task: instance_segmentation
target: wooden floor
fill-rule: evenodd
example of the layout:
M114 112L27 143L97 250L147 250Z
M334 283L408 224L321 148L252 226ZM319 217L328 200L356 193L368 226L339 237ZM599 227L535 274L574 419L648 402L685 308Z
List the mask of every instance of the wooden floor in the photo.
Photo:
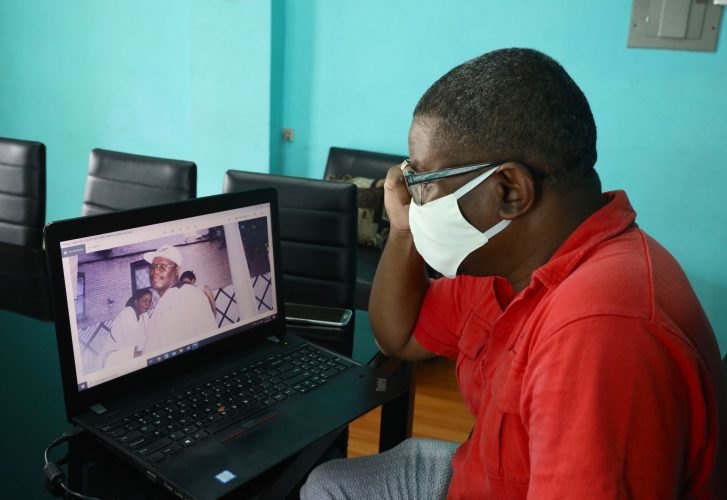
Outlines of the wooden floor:
M416 370L416 389L413 428L413 436L461 442L466 439L474 423L474 419L462 400L456 382L453 361L439 358L418 363ZM378 442L380 415L380 408L365 415L352 423L349 428L349 457L374 454L378 452Z

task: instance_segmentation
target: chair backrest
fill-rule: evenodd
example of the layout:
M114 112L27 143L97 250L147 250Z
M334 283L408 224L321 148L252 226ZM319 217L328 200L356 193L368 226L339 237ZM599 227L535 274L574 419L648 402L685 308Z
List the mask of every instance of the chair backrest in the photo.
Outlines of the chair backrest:
M0 242L19 246L40 248L42 244L42 232L45 220L46 160L45 146L38 142L0 138Z
M196 166L194 162L169 159L138 155L99 149L95 149L90 152L89 166L82 211L82 216L123 210L196 198Z
M396 164L400 164L407 156L374 152L344 148L334 147L330 147L329 154L324 175L325 178L341 178L345 176L362 177L374 179L381 179L385 178L387 172L390 167Z
M45 146L39 142L0 138L0 282L4 283L0 291L0 308L44 320L50 320L52 316L47 266L42 244L42 233L45 220L46 176L46 159Z
M344 182L331 182L312 179L228 170L225 175L223 192L233 192L273 186L278 193L281 246L285 301L290 302L347 308L353 308L356 274L356 189L354 185Z
M335 147L331 146L323 178L348 180L358 186L358 239L360 244L358 256L357 285L355 303L356 309L367 310L373 279L380 257L383 244L388 235L388 219L384 216L383 203L383 181L389 168L404 161L406 156Z
M325 179L348 179L359 186L370 186L359 191L359 210L380 213L378 207L371 207L370 202L374 199L383 204L383 183L377 181L386 177L389 168L402 162L407 156L335 147L331 146L324 174ZM386 451L412 435L413 410L415 389L412 362L401 362L393 368L401 378L409 381L410 389L382 407L379 448L380 452ZM358 246L357 281L355 300L355 308L361 310L367 310L373 279L381 253L379 248L367 246ZM380 364L385 357L379 354L371 364ZM381 196L372 196L381 185ZM360 212L361 222L365 222L364 212ZM378 232L387 232L388 228L380 228Z

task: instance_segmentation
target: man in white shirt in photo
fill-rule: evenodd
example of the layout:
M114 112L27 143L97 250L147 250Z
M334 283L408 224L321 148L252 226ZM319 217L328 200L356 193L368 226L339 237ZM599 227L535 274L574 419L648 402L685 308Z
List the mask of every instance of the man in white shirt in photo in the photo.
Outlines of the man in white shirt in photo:
M159 297L150 317L147 332L147 340L144 350L145 354L177 347L182 340L214 330L217 326L208 299L202 291L196 287L179 281L180 268L182 264L182 256L180 250L171 245L164 245L152 252L148 252L143 255L144 260L150 263L149 272L151 288L155 290Z

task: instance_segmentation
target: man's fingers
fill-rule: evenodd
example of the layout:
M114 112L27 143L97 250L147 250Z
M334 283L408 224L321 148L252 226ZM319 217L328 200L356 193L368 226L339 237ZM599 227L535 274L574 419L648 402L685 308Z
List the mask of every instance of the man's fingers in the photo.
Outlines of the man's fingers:
M394 194L401 205L407 205L411 202L411 198L405 184L402 169L403 164L399 165L393 166L388 170L384 185L384 189L389 191Z

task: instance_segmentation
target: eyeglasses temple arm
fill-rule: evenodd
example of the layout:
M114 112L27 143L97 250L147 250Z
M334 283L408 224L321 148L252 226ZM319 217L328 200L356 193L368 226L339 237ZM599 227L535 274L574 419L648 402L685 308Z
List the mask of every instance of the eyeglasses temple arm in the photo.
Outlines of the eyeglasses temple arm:
M470 165L435 171L422 173L404 173L407 184L411 186L414 185L461 174L484 168L500 166L501 162L495 162L493 163L486 163Z

